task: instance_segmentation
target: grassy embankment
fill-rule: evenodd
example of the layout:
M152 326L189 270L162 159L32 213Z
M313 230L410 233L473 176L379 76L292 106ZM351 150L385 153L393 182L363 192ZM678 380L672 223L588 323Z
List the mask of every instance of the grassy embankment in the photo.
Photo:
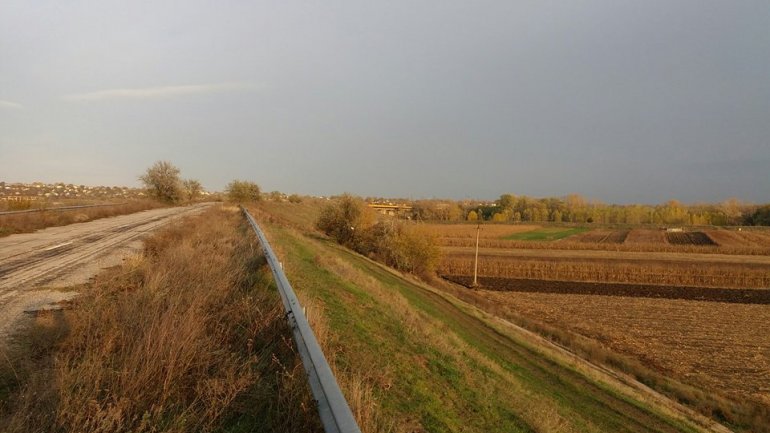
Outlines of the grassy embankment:
M282 203L261 205L254 213L263 224L298 295L314 317L314 327L327 335L322 345L335 364L340 378L355 377L371 398L374 431L417 431L584 432L700 431L698 427L636 392L583 370L569 359L547 351L491 316L455 298L398 274L316 235L308 228L312 218L298 216L304 208Z
M52 210L16 214L0 215L0 237L7 236L12 234L33 232L47 227L62 226L78 222L84 222L102 218L133 213L145 210L163 207L165 205L153 200L137 200L111 206L64 210L60 211Z
M100 275L90 283L77 289L83 293L66 311L38 313L33 325L0 351L0 432L185 432L210 431L233 432L295 432L320 431L320 425L284 317L283 308L251 232L238 211L215 208L182 224L175 223L147 240L144 254Z

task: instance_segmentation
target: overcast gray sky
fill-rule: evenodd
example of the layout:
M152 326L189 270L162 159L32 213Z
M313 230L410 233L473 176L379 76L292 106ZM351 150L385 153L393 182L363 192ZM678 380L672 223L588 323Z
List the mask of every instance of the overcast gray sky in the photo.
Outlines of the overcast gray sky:
M156 160L167 159L181 168L184 176L200 179L207 188L217 190L234 178L254 180L267 190L325 195L347 191L362 195L415 197L493 198L504 192L542 196L577 193L610 202L717 201L733 196L757 202L770 202L770 2L733 0L387 1L117 1L3 0L0 4L0 181L61 181L86 184L138 185L137 176Z

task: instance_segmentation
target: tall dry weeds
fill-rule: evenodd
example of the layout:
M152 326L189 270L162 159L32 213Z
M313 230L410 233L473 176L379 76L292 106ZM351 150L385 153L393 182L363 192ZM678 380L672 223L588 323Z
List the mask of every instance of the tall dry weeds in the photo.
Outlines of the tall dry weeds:
M147 240L144 255L127 261L124 265L100 276L86 287L64 319L69 333L54 343L48 357L37 357L38 368L26 366L27 374L7 398L0 427L10 432L45 431L68 432L158 432L221 431L225 429L289 432L319 431L320 425L283 314L283 310L252 236L237 213L212 209L200 217L175 224Z
M4 215L0 215L0 237L18 233L25 233L49 227L60 226L120 215L128 214L150 209L163 207L162 203L152 200L135 200L127 203L111 206L63 210L45 210L38 212Z

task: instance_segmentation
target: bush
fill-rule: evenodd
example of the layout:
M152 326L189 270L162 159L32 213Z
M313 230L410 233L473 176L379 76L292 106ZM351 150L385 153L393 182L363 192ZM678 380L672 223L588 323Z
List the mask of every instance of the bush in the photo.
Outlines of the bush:
M197 199L202 193L203 189L201 184L198 180L194 179L187 179L182 182L185 194L188 201L193 201Z
M339 243L349 247L353 247L356 238L373 224L374 218L373 212L362 199L345 194L337 201L328 205L322 210L316 225L318 229L334 239Z
M236 203L255 202L261 200L261 191L258 185L254 182L237 180L233 180L226 186L226 193L229 200Z
M440 251L433 237L426 233L416 230L413 224L400 221L384 221L373 226L361 236L355 246L357 251L396 269L418 275L426 275L434 273L440 258Z
M440 251L431 235L417 231L411 223L395 220L384 221L373 224L374 216L373 212L362 200L345 194L338 202L329 205L323 209L316 226L339 243L349 247L362 254L399 270L419 275L426 275L434 272L440 257Z

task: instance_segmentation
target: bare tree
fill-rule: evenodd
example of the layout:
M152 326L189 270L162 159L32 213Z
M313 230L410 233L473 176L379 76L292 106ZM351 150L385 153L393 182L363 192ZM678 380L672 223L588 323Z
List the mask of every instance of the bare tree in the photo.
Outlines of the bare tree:
M168 161L157 161L153 166L147 169L146 173L138 178L145 184L151 196L168 203L178 203L183 198L184 190L179 174L180 170Z
M201 195L202 189L202 185L198 180L194 179L187 179L183 181L183 186L186 197L188 201L193 201Z

